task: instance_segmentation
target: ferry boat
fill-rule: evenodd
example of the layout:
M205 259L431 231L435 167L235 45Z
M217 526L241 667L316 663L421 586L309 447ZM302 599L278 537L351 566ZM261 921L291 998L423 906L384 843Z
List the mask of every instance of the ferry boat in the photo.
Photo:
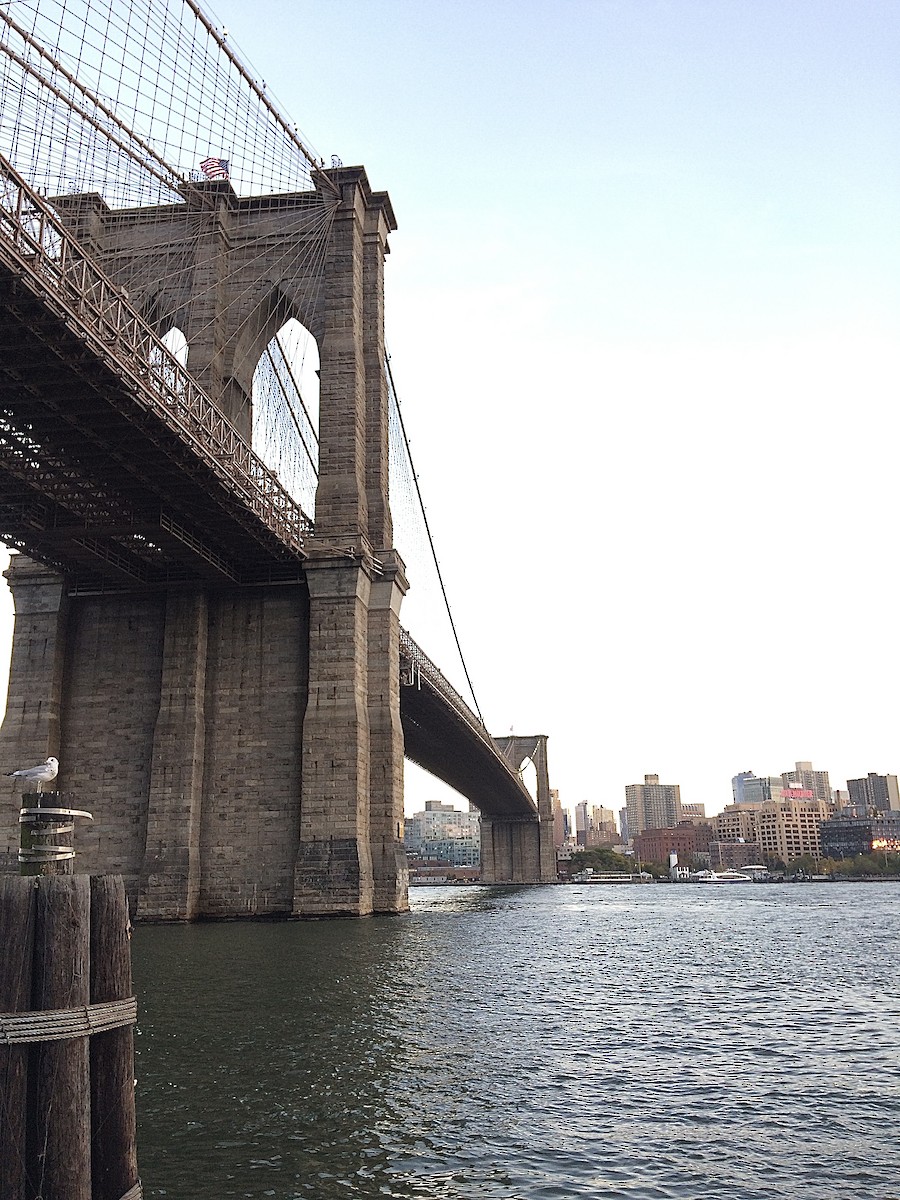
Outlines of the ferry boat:
M592 868L585 868L584 870L571 876L571 882L576 883L611 884L642 883L653 883L653 877L650 873L642 871L634 873L622 872L607 872L597 871Z
M750 883L754 881L751 876L735 870L728 869L717 872L713 871L702 872L696 876L696 881L700 883L713 884L742 883Z

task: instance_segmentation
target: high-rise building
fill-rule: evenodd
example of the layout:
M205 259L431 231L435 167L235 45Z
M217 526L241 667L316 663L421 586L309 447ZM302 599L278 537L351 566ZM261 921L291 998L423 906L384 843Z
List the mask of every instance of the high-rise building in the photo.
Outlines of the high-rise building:
M561 806L558 789L551 789L550 793L554 824L554 843L557 848L563 847L569 843L572 834L570 813Z
M816 799L830 805L833 801L832 790L830 785L828 771L813 770L811 762L796 762L794 771L782 773L781 777L784 788L811 790Z
M628 836L632 839L638 834L647 829L676 827L682 818L682 810L679 785L660 784L658 775L645 775L643 784L626 785L626 803Z
M406 819L404 830L404 846L410 854L425 859L437 860L459 866L477 866L480 862L480 815L477 810L464 812L455 809L452 805L429 800L425 805L425 810L416 813Z
M768 802L758 807L756 823L757 839L765 859L778 859L786 864L804 855L821 856L820 826L830 815L831 804L808 794L810 789L786 788L782 800ZM802 798L790 794L799 791L808 793Z
M782 777L756 777L753 772L743 772L732 778L732 787L735 804L760 804L770 800L776 800L780 798L783 785Z
M626 846L630 840L630 835L628 825L628 812L626 807L619 809L619 824L621 843Z
M757 776L751 771L745 771L738 774L732 778L732 790L734 803L739 804L744 803L744 793L743 795L744 782L748 780L755 780Z
M604 807L596 805L590 806L588 801L581 801L576 807L576 840L579 847L611 846L618 843L618 834L613 811Z
M741 841L752 843L756 841L759 804L734 804L726 807L723 811L712 818L713 838L723 842L737 842Z
M880 775L870 772L866 778L847 780L850 797L850 804L866 813L872 809L883 812L900 810L900 792L898 792L898 779L896 775Z
M577 803L575 807L575 821L576 843L582 849L588 845L588 831L589 827L588 802L585 800Z
M589 844L596 846L610 846L618 844L619 836L613 811L603 806L593 806L591 810L589 836Z

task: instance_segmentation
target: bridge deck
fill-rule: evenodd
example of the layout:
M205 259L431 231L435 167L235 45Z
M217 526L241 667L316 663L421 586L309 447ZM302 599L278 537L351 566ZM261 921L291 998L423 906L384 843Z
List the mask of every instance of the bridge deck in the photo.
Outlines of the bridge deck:
M484 816L532 822L537 819L536 805L519 776L482 725L439 670L404 631L401 637L401 659L405 684L401 692L401 710L406 756L474 802Z
M73 576L76 586L134 583L150 586L200 579L230 584L299 578L309 522L273 476L56 219L50 208L2 163L4 189L0 217L0 538Z

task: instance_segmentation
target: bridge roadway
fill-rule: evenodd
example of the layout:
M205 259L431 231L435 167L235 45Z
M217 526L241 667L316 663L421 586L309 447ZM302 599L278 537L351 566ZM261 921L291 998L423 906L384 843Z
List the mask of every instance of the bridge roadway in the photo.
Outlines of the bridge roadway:
M227 420L62 225L51 208L4 161L0 162L0 539L64 574L73 594L140 589L164 589L192 583L227 586L301 581L310 521ZM407 756L466 796L486 815L533 823L537 806L512 765L437 668L404 631L401 641L401 718Z

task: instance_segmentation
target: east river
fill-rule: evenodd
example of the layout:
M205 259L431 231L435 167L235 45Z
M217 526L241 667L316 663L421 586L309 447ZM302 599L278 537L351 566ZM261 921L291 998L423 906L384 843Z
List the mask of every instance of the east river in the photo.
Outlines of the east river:
M769 1200L895 1200L900 1187L900 884L854 884L416 889L409 916L354 921L138 926L132 943L140 1008L137 1060L140 1164L145 1196L176 1200L406 1198L437 1200Z

